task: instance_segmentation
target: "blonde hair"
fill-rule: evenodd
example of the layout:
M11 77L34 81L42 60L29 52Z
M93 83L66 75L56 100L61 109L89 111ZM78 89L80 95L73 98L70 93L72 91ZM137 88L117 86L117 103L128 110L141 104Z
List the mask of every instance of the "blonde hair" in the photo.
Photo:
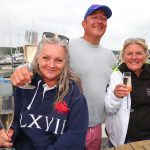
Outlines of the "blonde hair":
M126 47L131 44L138 44L139 45L144 49L145 53L149 54L148 53L148 45L146 43L145 39L141 38L130 38L126 40L125 41L123 47L121 51L120 56L121 62L123 62L123 56L125 52Z
M67 41L60 39L57 35L52 38L43 38L39 44L37 48L37 49L36 53L32 62L33 72L35 73L39 73L37 74L41 75L41 73L39 69L37 58L38 55L42 49L43 46L48 43L49 44L57 44L62 47L64 48L65 52L65 65L62 72L61 73L58 78L58 80L57 84L58 90L56 102L58 101L62 101L65 95L67 95L67 94L69 90L69 83L70 85L71 81L73 81L78 85L81 91L82 91L81 82L80 78L70 69L69 64L69 57L68 46L68 42L65 42Z

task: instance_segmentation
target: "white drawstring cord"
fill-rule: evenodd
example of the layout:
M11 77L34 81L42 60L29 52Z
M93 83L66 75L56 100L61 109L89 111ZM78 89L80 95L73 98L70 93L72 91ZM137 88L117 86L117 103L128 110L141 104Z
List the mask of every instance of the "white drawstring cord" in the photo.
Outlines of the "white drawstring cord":
M41 81L40 79L38 82L38 85L35 93L32 99L30 104L28 105L27 109L29 110L30 109L33 102L37 93L39 86L39 85Z

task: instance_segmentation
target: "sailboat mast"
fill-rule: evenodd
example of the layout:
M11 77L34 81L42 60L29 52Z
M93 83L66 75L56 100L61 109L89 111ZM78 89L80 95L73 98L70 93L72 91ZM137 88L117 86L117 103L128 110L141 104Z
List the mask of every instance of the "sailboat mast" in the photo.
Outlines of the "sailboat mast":
M11 30L10 21L8 22L9 26L9 38L10 36L9 40L11 51L10 52L12 56L12 41Z
M10 52L12 60L12 66L14 66L12 54L13 54L12 44L12 40L11 29L10 21L8 21L9 27L9 34L10 40L9 38L10 42L9 40L10 44Z

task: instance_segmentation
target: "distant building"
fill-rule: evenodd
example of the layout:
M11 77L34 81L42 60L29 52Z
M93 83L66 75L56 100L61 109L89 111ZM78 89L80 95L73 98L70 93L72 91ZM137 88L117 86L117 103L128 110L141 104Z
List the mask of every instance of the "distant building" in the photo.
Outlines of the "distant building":
M23 53L23 47L21 46L19 47L0 47L0 54L3 55L11 55L16 53L16 51L21 52L19 53Z
M0 47L0 69L3 65L3 67L6 66L10 65L10 66L14 67L20 65L18 64L22 64L25 62L24 58L23 47Z

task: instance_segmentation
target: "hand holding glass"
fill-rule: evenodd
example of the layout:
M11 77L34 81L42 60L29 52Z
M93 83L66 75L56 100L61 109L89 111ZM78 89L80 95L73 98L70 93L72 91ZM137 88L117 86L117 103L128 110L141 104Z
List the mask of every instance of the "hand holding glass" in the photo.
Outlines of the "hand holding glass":
M2 126L6 132L6 133L8 132L13 121L14 115L14 97L12 96L0 96L0 122ZM3 150L14 150L14 149L10 147L8 148L0 148Z
M29 84L31 83L26 83L25 85L21 86L19 86L20 88L25 89L34 89L35 87L36 86ZM30 63L29 62L26 66L29 72L32 72L32 64Z
M6 133L7 134L12 124L14 116L14 97L12 96L13 92L13 87L11 81L8 79L1 77L0 80L0 121L1 125L4 129ZM0 148L2 150L14 150L14 149L10 147L8 148Z

